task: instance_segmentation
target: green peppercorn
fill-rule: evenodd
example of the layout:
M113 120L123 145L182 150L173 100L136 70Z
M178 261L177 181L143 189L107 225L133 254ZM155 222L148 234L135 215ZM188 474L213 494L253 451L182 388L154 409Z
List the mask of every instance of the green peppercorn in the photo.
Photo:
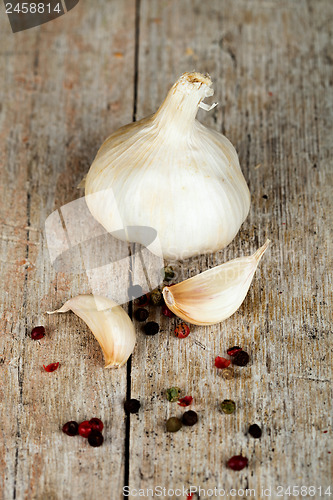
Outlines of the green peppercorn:
M192 426L197 423L198 419L198 417L196 412L192 410L188 410L190 411L185 412L182 417L182 423L187 426Z
M182 423L180 419L176 417L172 417L168 419L166 423L166 430L169 432L176 432L180 430L182 426Z
M233 368L229 367L222 369L221 372L222 377L226 380L231 380L234 376L234 372Z
M163 296L160 290L158 289L156 289L152 291L150 295L150 299L153 305L154 305L158 306L163 304Z
M225 399L227 400L222 401L221 406L222 411L226 414L230 414L234 413L235 409L236 409L236 405L234 401Z
M165 266L163 270L163 276L164 281L170 282L168 281L170 281L175 277L175 273L172 267L170 266Z
M172 387L166 390L166 394L168 401L173 402L175 402L179 400L180 392L181 394L181 389L178 387Z

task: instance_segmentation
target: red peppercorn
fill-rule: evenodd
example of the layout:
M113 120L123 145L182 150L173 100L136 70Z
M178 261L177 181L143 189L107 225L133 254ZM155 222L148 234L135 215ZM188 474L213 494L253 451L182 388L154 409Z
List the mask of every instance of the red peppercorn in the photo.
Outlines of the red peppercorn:
M162 314L167 317L172 318L175 316L173 312L165 305L163 305L162 308Z
M45 327L43 326L36 326L38 327L34 327L31 332L31 338L34 340L38 340L42 339L45 335Z
M193 397L191 396L186 396L184 397L179 399L178 404L180 406L185 407L189 406L192 402L193 401Z
M85 438L89 438L88 437L92 431L92 427L89 421L83 421L83 422L79 424L78 431L79 435L80 435Z
M179 338L185 338L190 334L190 330L187 324L182 322L175 328L175 336Z
M136 305L138 305L140 307L144 307L148 305L149 304L150 296L149 294L146 294L139 297L135 300Z
M227 350L227 354L232 357L236 355L238 352L242 351L242 348L238 346L233 346L235 347L232 347Z
M62 431L69 436L74 436L78 434L78 423L75 421L70 421L66 423L65 423L62 428Z
M102 431L104 427L103 423L100 419L96 418L92 418L89 422L90 425L92 430L96 430L97 431L102 432Z
M230 365L231 361L219 356L218 355L215 359L215 366L218 368L222 369L226 368Z
M239 471L245 468L248 464L248 460L247 458L240 455L238 456L234 456L229 459L227 463L227 466L233 470L238 471Z
M49 372L53 372L53 371L57 370L57 369L59 366L59 362L55 362L57 363L52 363L46 366L44 364L43 366L45 370L45 371Z
M92 430L89 435L88 437L88 441L91 447L98 447L102 445L104 440L103 436L100 432L96 430Z

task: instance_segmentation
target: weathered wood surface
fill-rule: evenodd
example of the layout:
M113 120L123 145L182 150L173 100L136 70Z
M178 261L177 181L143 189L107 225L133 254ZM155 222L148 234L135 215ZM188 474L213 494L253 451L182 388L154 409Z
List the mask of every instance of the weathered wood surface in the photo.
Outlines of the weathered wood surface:
M331 288L330 195L332 114L332 4L328 1L162 1L88 2L81 3L67 15L41 27L13 35L3 10L1 14L0 84L1 240L1 417L0 499L121 499L124 483L133 488L199 486L203 488L252 488L261 499L261 489L272 487L271 498L277 498L277 485L329 486L330 475L330 368ZM50 213L80 196L76 188L103 139L117 127L154 111L175 79L184 71L194 69L211 74L219 106L212 113L199 112L199 120L226 135L236 146L252 196L251 212L233 243L224 251L177 264L180 279L234 257L253 252L268 236L273 242L258 269L250 291L240 310L223 324L212 327L193 327L189 339L181 341L173 336L174 321L161 316L159 308L151 309L150 317L161 324L159 336L145 338L138 323L138 343L129 366L118 371L104 371L100 349L85 325L72 314L48 318L43 312L60 306L68 298L90 290L85 276L57 274L51 265L43 234L44 221ZM165 401L164 390L176 384L195 399L193 407L199 414L199 424L170 436L163 431L166 417L183 413L179 406ZM98 415L105 421L105 445L92 450L82 438L66 438L59 429L69 419L81 420ZM235 370L235 379L226 382L213 367L213 360L231 345L240 344L251 354L251 365ZM121 406L127 394L142 400L142 410L127 423ZM231 455L241 453L249 457L249 467L240 473L229 471L224 463ZM46 324L49 336L37 343L29 340L29 331L37 324ZM220 413L219 402L227 397L236 401L237 412L229 417ZM263 427L263 437L255 441L246 434L248 425L255 422ZM60 360L61 368L53 374L43 373L42 364Z

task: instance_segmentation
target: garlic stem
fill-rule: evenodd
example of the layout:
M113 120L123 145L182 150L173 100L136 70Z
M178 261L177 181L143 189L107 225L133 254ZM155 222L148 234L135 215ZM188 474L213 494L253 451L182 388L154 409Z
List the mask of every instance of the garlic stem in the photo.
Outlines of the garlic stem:
M213 95L214 91L211 88L212 82L209 76L194 72L182 75L169 91L167 96L155 115L154 121L159 129L164 128L170 132L170 125L175 128L176 134L186 135L193 130L195 119L199 105L204 98Z

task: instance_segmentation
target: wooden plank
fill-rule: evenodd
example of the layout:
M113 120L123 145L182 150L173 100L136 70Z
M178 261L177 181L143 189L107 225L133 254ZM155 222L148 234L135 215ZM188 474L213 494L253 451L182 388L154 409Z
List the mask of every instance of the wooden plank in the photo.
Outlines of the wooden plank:
M141 400L143 408L139 416L131 419L130 442L130 487L138 489L159 486L173 489L191 485L226 490L252 488L261 499L261 488L273 488L272 498L276 497L276 486L303 485L328 486L330 451L328 440L331 360L329 347L331 287L328 272L331 252L328 223L332 210L329 200L329 169L332 163L329 153L332 107L328 97L332 59L329 50L332 25L332 4L324 0L318 2L212 1L155 2L141 1L140 20L138 95L137 109L138 119L156 110L170 87L183 71L193 70L209 72L214 82L215 97L221 104L210 114L199 110L198 117L203 123L226 134L238 150L241 164L252 195L251 211L239 234L226 250L183 263L178 268L183 278L235 257L252 253L268 237L274 242L260 265L247 298L238 312L224 323L211 327L192 327L190 338L182 341L173 336L174 321L161 316L159 308L151 311L150 318L162 325L160 334L152 338L142 336L132 359L131 394ZM196 400L193 405L199 416L199 424L172 435L165 432L165 422L168 417L182 415L179 407L166 401L165 388L178 385ZM243 346L251 355L251 363L245 368L237 368L234 380L224 381L213 366L215 356L225 354L228 347L235 344ZM236 474L226 468L226 461L235 453L249 457L249 467ZM235 400L237 412L230 416L220 413L219 404L225 398ZM257 441L247 435L248 425L258 423L263 429L263 437ZM199 340L207 348L201 349L194 341ZM170 492L166 498L178 498Z
M91 291L86 275L69 275L52 269L43 231L45 220L53 211L83 195L75 188L88 169L99 146L109 133L131 120L133 111L135 2L114 3L89 1L79 5L64 17L39 27L13 35L3 12L1 17L0 90L1 219L2 225L1 254L1 367L1 400L3 404L1 432L3 453L0 460L0 498L35 499L114 498L113 493L121 490L124 478L125 423L122 405L126 387L126 368L119 371L104 370L100 348L84 323L71 314L46 317L45 311L56 308L72 296ZM101 449L93 449L81 438L69 438L61 432L61 425L72 418L80 421L94 416L102 418L105 424L105 443ZM32 327L43 323L47 328L47 337L38 343L28 338ZM60 360L59 371L49 374L43 371L42 365Z

